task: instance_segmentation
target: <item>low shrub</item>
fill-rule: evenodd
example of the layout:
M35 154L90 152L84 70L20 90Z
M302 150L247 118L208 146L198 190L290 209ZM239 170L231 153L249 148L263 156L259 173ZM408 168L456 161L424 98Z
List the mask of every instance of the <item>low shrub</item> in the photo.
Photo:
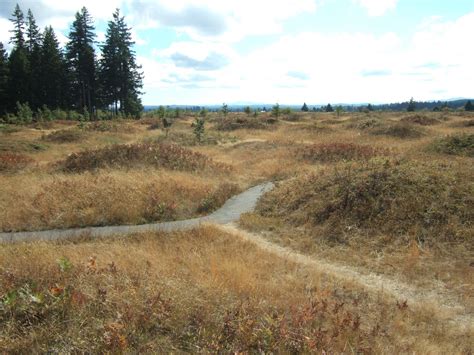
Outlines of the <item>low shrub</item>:
M268 120L257 118L251 117L247 117L241 116L243 117L230 117L218 119L214 128L221 131L230 131L240 129L266 129L270 128L272 124L277 121L273 119L270 123Z
M211 158L204 155L176 145L159 143L141 143L137 144L131 144L113 145L102 148L75 153L71 154L63 161L59 163L59 167L64 171L77 173L85 171L90 171L103 168L130 168L142 166L164 167L168 169L177 170L197 171L204 170L228 170L230 166L214 162Z
M381 121L377 119L373 118L367 118L359 120L355 120L351 122L346 127L361 130L365 130L380 126L381 125Z
M35 161L27 156L22 154L12 153L0 153L0 173L12 173L17 172L23 169Z
M68 143L77 142L82 140L86 137L83 131L76 129L61 129L63 130L58 130L43 136L42 139L43 140L51 142L60 143Z
M119 120L113 121L97 121L89 123L83 128L88 131L102 132L125 133L132 133L136 131L134 127L124 122Z
M231 197L236 194L240 192L240 189L238 185L231 183L221 183L216 190L210 191L204 199L200 203L197 211L200 213L207 213L212 211L220 207Z
M36 142L32 142L16 140L0 140L0 152L34 152L48 150L48 145Z
M474 134L457 134L455 135L447 136L443 138L438 139L431 144L431 148L435 151L439 153L451 155L458 155L465 156L474 157Z
M384 135L402 139L412 139L419 138L424 136L424 132L419 128L414 127L410 124L403 122L399 122L397 123L393 123L374 128L369 132L373 135Z
M409 235L415 235L419 241L445 241L466 240L473 237L470 226L474 218L474 182L470 171L446 164L416 164L382 161L372 161L367 164L348 164L342 169L329 169L322 173L305 175L286 182L262 197L256 209L262 216L282 218L292 225L304 225L323 228L322 236L340 241L352 234L347 231L359 231L368 237L387 235L394 237Z
M301 159L311 162L334 162L342 160L368 160L376 156L385 155L389 154L388 150L379 147L349 143L327 143L323 144L318 144L308 145L297 149L296 154Z
M417 124L422 126L426 126L438 124L441 122L438 119L420 114L414 114L416 115L412 115L402 118L401 121L402 122Z

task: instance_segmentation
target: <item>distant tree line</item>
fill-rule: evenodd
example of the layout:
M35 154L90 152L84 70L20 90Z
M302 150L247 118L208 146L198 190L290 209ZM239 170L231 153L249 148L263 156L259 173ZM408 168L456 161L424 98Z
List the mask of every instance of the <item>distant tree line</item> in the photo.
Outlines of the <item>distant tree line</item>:
M75 14L74 22L72 23L65 48L61 48L53 28L48 25L42 32L38 27L32 12L28 10L26 17L17 3L10 21L14 24L10 41L13 47L10 53L6 52L4 45L0 41L0 115L11 119L28 120L54 117L55 112L66 112L71 119L79 117L85 119L106 117L129 116L138 117L143 108L140 98L143 78L141 67L137 64L130 29L126 24L118 9L113 13L112 19L108 24L104 42L99 44L95 40L96 36L92 18L85 7ZM96 47L100 49L100 57L96 52Z

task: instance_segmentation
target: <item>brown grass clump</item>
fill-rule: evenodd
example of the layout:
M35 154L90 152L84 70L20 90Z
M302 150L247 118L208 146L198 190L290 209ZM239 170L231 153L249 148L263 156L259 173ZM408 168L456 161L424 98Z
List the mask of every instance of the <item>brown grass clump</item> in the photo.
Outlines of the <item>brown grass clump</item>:
M23 154L13 153L0 153L0 173L14 173L19 171L25 168L34 162L34 160L27 156Z
M397 123L392 123L373 128L368 132L374 135L384 135L397 138L404 139L413 139L422 137L425 133L419 128L415 128L410 124L402 122Z
M385 155L389 154L388 150L373 146L365 145L361 145L353 143L324 143L322 144L318 144L308 145L300 148L296 151L296 155L305 161L314 162L335 162L343 160L368 160L376 156Z
M42 139L49 142L60 143L73 143L78 142L84 139L85 135L83 131L75 129L61 129L63 130L58 130L48 134L48 135L43 136Z
M29 183L31 177L25 176L19 181L13 176L4 182L3 191L0 197L0 231L37 230L76 227L113 225L136 224L192 218L217 209L229 198L241 190L236 186L207 177L191 176L187 173L175 172L155 172L138 170L127 172L114 171L95 174L70 175L45 177L32 186L28 185L18 190L18 185Z
M417 124L423 126L428 126L438 124L441 122L438 119L424 115L420 114L415 114L413 115L407 116L402 118L401 121L402 122Z
M284 218L289 224L296 225L324 226L328 237L343 238L349 230L358 229L372 236L384 234L397 237L415 233L419 239L433 242L442 241L468 241L473 238L470 228L474 215L474 183L467 173L462 173L447 164L436 164L432 165L382 162L373 161L364 165L350 164L341 169L329 170L322 174L310 174L288 181L264 196L258 205L258 210L263 216Z
M86 171L91 171L103 168L131 168L143 166L162 167L174 170L199 171L204 170L228 170L229 166L215 162L210 158L204 155L176 145L159 143L140 143L134 144L113 145L93 150L89 150L69 155L66 160L59 163L60 168L64 171L78 173Z
M364 130L371 129L377 127L379 127L382 123L380 119L372 118L363 118L365 119L360 119L350 120L347 126L347 127L360 130Z
M47 150L48 146L44 144L40 143L20 140L8 140L0 140L0 152L17 152L15 153L22 152L37 152Z

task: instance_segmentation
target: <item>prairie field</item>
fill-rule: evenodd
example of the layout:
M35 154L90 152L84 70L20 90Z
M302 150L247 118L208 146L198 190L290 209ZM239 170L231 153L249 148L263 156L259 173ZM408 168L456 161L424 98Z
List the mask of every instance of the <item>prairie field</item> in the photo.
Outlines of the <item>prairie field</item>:
M101 239L83 238L53 242L0 244L0 350L7 352L221 352L471 354L474 347L474 114L467 112L373 112L347 113L292 113L274 117L264 112L254 117L241 113L208 113L202 135L196 134L194 113L187 113L167 127L151 114L140 119L90 122L56 121L23 125L0 125L0 232L30 231L92 226L129 225L189 219L216 211L231 197L262 182L272 181L276 186L260 198L254 211L243 215L236 226L206 225L190 231L117 236Z

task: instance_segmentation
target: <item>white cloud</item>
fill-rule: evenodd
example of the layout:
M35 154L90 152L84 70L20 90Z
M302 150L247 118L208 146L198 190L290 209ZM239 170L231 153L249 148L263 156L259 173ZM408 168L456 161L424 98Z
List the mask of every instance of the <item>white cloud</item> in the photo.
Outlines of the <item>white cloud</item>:
M367 10L369 16L382 16L387 12L395 9L397 4L398 0L353 0Z

